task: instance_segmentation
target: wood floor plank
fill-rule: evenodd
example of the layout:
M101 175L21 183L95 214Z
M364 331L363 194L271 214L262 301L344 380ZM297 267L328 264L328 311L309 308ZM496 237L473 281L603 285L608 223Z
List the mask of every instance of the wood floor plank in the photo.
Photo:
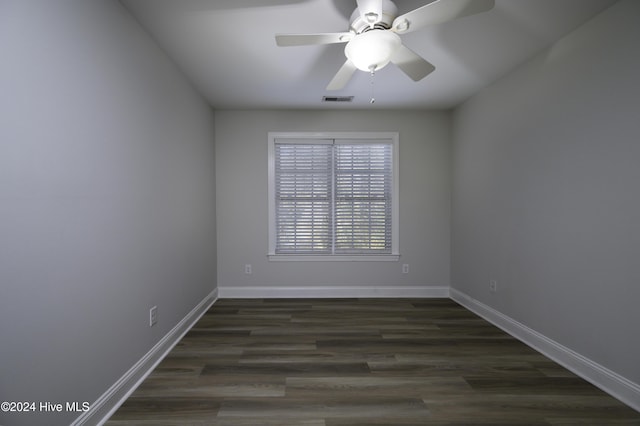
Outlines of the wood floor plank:
M590 384L586 383L582 379L575 377L525 377L521 375L512 376L508 377L464 377L468 384L479 393L509 394L542 395L601 395L602 391Z
M357 363L335 362L317 362L311 363L305 362L291 363L243 364L209 364L205 366L202 372L202 376L211 375L223 375L227 374L244 375L271 375L287 377L309 376L346 375L351 375L356 374L367 375L371 372L367 363L361 362Z
M106 423L107 426L255 426L378 426L382 425L405 426L500 426L599 426L640 425L640 414L505 333L449 299L228 299L218 300Z
M202 398L213 397L217 398L228 397L281 397L285 395L286 386L284 379L267 376L256 376L252 377L240 376L214 376L195 379L191 378L185 379L149 377L136 391L136 396L147 398L189 397Z
M166 421L170 419L177 422L181 420L184 422L193 421L207 421L216 417L221 405L221 401L208 397L145 397L140 395L128 399L113 416L111 420L129 420L133 421L146 420Z
M218 415L220 417L253 417L259 419L267 417L273 417L281 419L344 418L365 418L388 417L398 418L409 417L427 417L429 413L423 400L416 398L391 397L379 398L363 395L347 399L331 397L317 398L259 398L227 399L222 402Z
M608 396L600 395L589 396L569 395L553 398L535 393L525 394L480 394L469 393L462 395L444 397L436 394L425 397L425 401L431 412L431 420L452 421L462 422L472 418L479 412L483 412L482 422L499 421L509 421L516 425L526 421L534 421L538 423L552 424L552 420L557 421L588 418L599 421L600 425L616 424L618 420L631 420L638 422L638 418L632 416L629 408L620 403L612 403Z
M420 396L435 392L439 395L457 395L475 392L461 377L440 377L429 379L421 377L388 377L346 376L344 377L292 377L286 379L286 395L294 397L321 398L327 395L337 396L347 398L360 397L364 395L377 398L386 397L394 397L407 394L407 389L411 389L411 395Z
M424 377L458 377L473 376L477 378L487 377L494 381L499 381L514 377L522 378L533 377L549 377L542 372L534 368L529 364L525 362L512 361L504 363L461 362L457 361L443 360L438 362L436 361L417 363L393 362L386 361L380 362L370 362L369 366L373 375Z

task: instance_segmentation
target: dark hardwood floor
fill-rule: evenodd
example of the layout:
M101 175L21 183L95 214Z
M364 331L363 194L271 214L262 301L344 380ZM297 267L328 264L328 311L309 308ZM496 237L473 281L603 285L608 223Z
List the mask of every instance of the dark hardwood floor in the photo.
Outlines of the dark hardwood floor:
M395 425L556 425L640 425L640 414L448 299L288 299L236 300L224 299L216 302L105 425L223 425L348 426Z

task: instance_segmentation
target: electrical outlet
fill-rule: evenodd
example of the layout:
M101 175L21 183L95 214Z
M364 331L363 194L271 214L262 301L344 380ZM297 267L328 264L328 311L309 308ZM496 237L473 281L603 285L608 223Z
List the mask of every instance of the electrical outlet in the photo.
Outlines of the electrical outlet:
M250 264L245 264L244 268L245 274L249 274L248 275L252 274L252 265Z
M493 293L497 292L497 281L495 280L490 280L489 286L489 290Z
M149 311L149 325L150 327L155 325L157 322L157 306L153 306Z
M408 274L409 272L409 264L403 264L402 267L402 273L404 274Z

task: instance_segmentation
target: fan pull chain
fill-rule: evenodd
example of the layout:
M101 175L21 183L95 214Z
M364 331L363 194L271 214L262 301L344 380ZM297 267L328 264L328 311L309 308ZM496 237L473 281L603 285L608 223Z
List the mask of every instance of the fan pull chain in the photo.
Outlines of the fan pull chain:
M371 104L375 103L375 91L374 80L375 70L375 66L372 66L370 72L370 77L371 97L370 102Z

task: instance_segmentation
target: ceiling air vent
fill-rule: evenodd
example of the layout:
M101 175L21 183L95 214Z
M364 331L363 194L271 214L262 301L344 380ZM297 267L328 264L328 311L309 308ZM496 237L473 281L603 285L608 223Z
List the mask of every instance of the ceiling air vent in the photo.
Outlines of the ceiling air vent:
M354 96L323 96L322 101L325 102L352 102Z

